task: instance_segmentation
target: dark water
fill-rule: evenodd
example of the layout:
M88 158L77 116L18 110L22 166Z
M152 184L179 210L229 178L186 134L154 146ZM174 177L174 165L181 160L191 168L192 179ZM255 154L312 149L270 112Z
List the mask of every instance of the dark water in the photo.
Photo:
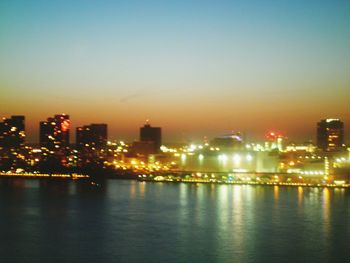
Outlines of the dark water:
M33 180L7 180L1 179L0 187L0 262L350 262L350 192L344 189L292 188L257 186L245 186L190 184L143 183L134 181L111 180L98 187L78 182L60 182Z

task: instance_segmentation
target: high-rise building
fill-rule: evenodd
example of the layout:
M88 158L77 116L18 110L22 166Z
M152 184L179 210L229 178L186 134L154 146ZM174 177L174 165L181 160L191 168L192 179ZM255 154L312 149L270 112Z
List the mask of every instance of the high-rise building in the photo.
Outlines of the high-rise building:
M143 142L152 142L154 145L154 153L155 153L159 152L161 144L161 128L159 127L150 127L152 126L148 123L147 123L142 127L140 129L140 141Z
M52 119L52 116L45 121L40 122L40 146L46 148L50 151L58 152L65 148L69 146L69 142L70 122L69 115L63 114L59 115L55 115Z
M78 151L78 165L83 166L90 163L98 163L102 160L105 153L104 150L107 145L107 124L92 124L76 128L76 147Z
M333 151L338 149L342 147L344 142L344 126L343 122L338 119L325 119L317 123L317 147L325 151Z
M1 148L17 150L23 146L24 146L25 136L25 117L23 116L11 116L11 118L3 118L3 120L0 124L0 146Z
M106 147L107 141L107 124L90 124L92 125L88 125L76 128L76 144L78 149L89 148L93 148L100 149Z

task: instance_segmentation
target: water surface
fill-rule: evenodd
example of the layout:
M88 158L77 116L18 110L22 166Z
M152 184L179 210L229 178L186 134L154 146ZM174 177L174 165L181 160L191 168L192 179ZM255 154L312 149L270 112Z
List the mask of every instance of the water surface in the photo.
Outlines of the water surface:
M261 186L158 183L117 180L109 180L97 186L75 181L58 181L15 179L0 179L0 248L1 262L348 262L350 255L350 192L344 189L280 187Z

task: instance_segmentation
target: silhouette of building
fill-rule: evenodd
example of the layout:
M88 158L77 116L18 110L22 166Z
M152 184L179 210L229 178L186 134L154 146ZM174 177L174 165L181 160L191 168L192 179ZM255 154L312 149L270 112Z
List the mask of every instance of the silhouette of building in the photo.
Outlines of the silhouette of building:
M92 125L88 125L76 128L76 141L77 149L89 148L93 148L100 149L106 147L107 141L107 124L90 124Z
M92 124L79 127L76 128L76 147L79 153L79 165L81 166L85 165L89 163L99 163L100 159L103 159L104 154L104 150L107 145L107 124Z
M23 116L12 116L9 118L3 118L3 120L0 124L0 147L6 149L10 149L17 150L23 147L24 146L25 138L25 117Z
M140 128L140 141L143 142L150 142L154 144L153 149L153 153L156 153L160 151L161 143L161 128L159 127L151 127L151 125L147 122L144 126Z
M69 147L70 139L69 132L70 134L70 122L69 115L62 114L60 115L55 115L52 119L51 117L44 121L40 122L40 146L48 149L49 151L58 152L67 147Z
M332 151L340 149L343 146L344 142L344 126L343 122L338 119L325 119L317 123L317 147L325 151Z

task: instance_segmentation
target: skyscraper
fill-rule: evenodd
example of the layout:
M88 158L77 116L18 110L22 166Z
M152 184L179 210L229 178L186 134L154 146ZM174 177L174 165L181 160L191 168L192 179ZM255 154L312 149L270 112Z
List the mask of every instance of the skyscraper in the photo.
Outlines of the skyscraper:
M159 152L161 144L161 128L159 127L150 127L152 126L148 123L147 123L142 127L140 129L140 141L143 142L152 142L154 145L154 153L155 153Z
M343 122L338 119L324 119L317 123L317 147L325 151L333 151L338 149L343 146L344 140L344 126Z
M51 117L44 121L40 122L40 146L48 149L48 150L56 152L69 146L69 142L70 122L69 115L63 114L59 115L55 115L52 119Z
M105 149L107 144L107 124L92 124L76 128L76 147L79 152L78 154L79 158L77 163L82 166L90 163L94 163L98 162L102 158L104 154L103 149Z
M88 125L76 128L76 144L78 149L87 148L85 147L100 149L105 147L107 143L107 124L90 124L92 125Z
M23 116L11 116L11 118L3 118L3 120L0 124L0 147L6 149L10 149L17 150L23 146L24 146L25 136L25 117Z

